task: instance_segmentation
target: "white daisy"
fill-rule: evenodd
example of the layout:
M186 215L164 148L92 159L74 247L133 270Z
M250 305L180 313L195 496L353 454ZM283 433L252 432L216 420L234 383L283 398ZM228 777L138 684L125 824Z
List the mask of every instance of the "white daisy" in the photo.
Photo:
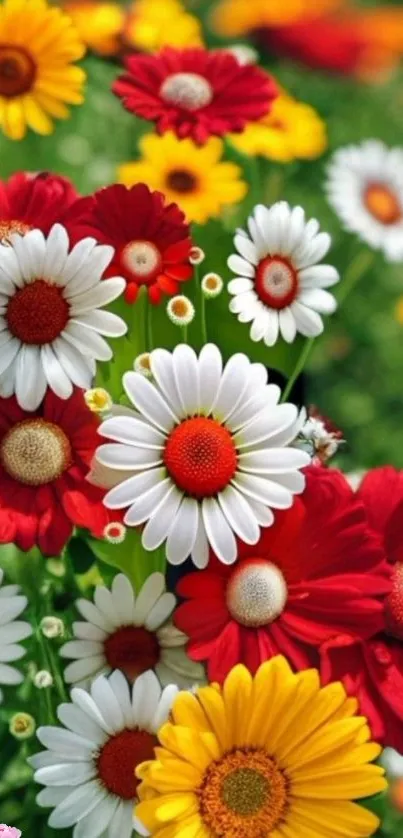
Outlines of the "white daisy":
M168 621L176 605L176 597L166 590L164 574L156 572L149 576L136 597L129 579L123 574L119 574L114 578L110 592L106 587L96 586L93 603L81 598L75 605L86 622L73 622L73 634L76 639L68 642L61 648L60 653L63 658L75 659L66 668L64 676L67 683L86 682L100 673L107 673L115 669L122 670L131 681L147 669L154 669L162 684L176 683L181 687L188 687L203 680L203 667L190 661L185 652L187 637Z
M150 357L153 382L136 372L127 372L123 379L124 388L137 412L108 419L100 427L100 434L112 440L97 450L96 457L103 468L105 485L117 484L105 497L106 507L113 509L129 507L123 522L129 527L143 525L142 542L145 550L154 550L166 540L166 555L171 564L181 564L191 553L195 566L202 568L208 563L209 544L224 563L233 563L237 557L236 534L249 545L258 542L261 526L270 526L274 519L272 509L285 509L292 505L293 495L304 490L304 477L298 470L308 464L310 458L305 452L288 447L298 432L298 410L293 404L278 404L281 390L275 385L267 383L267 369L261 364L253 363L242 353L232 356L224 368L220 352L216 345L206 344L198 356L188 345L178 345L172 353L162 349L153 350Z
M35 410L42 400L48 386L59 398L66 399L71 396L74 385L88 390L94 374L96 360L107 361L112 358L112 351L102 336L117 337L127 332L127 326L121 318L101 308L119 296L125 287L125 280L120 277L101 279L113 255L113 248L97 244L94 238L83 239L69 251L69 240L65 228L56 223L46 239L40 230L31 230L24 235L14 234L10 237L10 245L0 245L0 397L8 397L15 393L19 405L26 410Z
M403 261L403 148L389 148L377 140L369 140L358 146L348 146L340 149L334 154L328 169L326 188L329 201L347 230L357 233L359 237L373 248L382 250L387 260L393 262Z
M168 716L172 702L178 691L176 686L168 686L162 691L155 674L149 671L139 677L131 690L123 674L116 670L109 678L100 675L92 684L90 693L80 688L74 688L71 693L71 702L59 705L57 712L60 721L64 727L46 726L38 729L37 736L46 749L30 758L29 762L35 770L34 780L47 787L38 794L37 803L41 806L54 808L47 823L55 829L74 827L72 838L131 838L133 827L143 835L148 834L138 821L133 821L133 807L136 802L136 790L138 782L134 774L135 767L143 761L154 758L154 748L158 743L155 735Z
M250 336L253 341L264 341L267 346L272 346L277 342L280 332L285 342L292 343L298 332L307 337L315 337L323 331L321 314L333 314L337 305L334 297L325 289L339 281L339 274L333 266L318 264L329 250L331 239L327 233L319 232L319 224L315 218L306 222L304 211L301 207L291 208L284 200L269 208L262 205L255 206L254 214L248 219L249 234L239 229L233 241L238 253L230 256L227 264L237 277L228 283L228 291L233 297L229 306L231 312L237 315L239 322L251 323Z
M403 778L403 757L395 749L388 747L384 749L380 758L380 762L389 777L393 779L399 779Z
M13 686L21 683L23 679L22 673L9 664L22 658L26 650L18 642L32 635L32 628L28 622L16 619L23 612L27 605L27 598L19 593L19 585L7 585L1 588L4 572L0 569L0 684ZM0 688L0 701L2 701L3 694Z

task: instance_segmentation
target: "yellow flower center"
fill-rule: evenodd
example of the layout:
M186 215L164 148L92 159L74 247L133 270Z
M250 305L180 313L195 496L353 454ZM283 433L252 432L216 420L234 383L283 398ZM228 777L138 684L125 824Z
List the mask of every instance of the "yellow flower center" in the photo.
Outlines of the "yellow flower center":
M208 80L202 76L198 74L190 72L180 72L168 76L163 83L160 90L160 95L163 100L168 103L187 110L195 111L207 106L213 101L213 90Z
M152 242L138 240L140 241L133 241L126 245L122 253L122 261L125 268L130 271L133 275L144 283L146 283L157 274L161 264L161 256L159 250Z
M0 240L1 244L10 244L10 237L13 233L17 233L23 235L31 230L33 228L31 226L17 220L11 220L9 221L0 221Z
M15 480L25 485L32 486L39 486L56 480L65 470L71 462L71 445L64 431L58 426L41 418L25 419L12 427L3 438L0 449L0 461L6 472Z
M258 558L243 562L237 565L229 581L226 592L227 607L232 617L241 625L252 628L266 625L274 621L284 610L287 600L287 586L283 574L273 563Z
M199 790L200 813L206 827L218 838L233 838L246 835L250 838L266 838L276 826L283 815L287 803L288 787L286 778L276 763L263 749L247 748L236 748L208 767Z
M374 218L382 224L387 226L392 225L402 220L403 215L402 208L396 195L389 187L383 184L372 183L368 186L364 195L364 203L367 209Z
M36 74L36 66L30 55L23 47L5 44L0 46L0 96L11 98L18 96L29 91L32 87Z

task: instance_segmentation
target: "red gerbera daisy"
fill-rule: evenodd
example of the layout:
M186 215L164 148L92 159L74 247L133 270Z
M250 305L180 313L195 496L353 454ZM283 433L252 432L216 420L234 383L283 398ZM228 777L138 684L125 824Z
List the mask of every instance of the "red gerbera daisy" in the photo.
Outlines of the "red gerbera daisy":
M297 498L291 510L278 514L274 526L263 531L259 542L253 546L240 543L237 563L229 567L213 560L208 570L190 574L179 581L178 594L191 600L178 607L175 618L176 625L189 636L188 654L194 660L207 660L209 680L222 681L232 667L242 661L253 674L262 662L279 653L286 655L297 669L319 665L319 645L335 636L346 633L361 638L372 636L383 624L381 596L390 590L388 567L378 538L368 527L362 506L327 469L311 467L307 472L307 488L301 500Z
M203 48L177 49L166 47L155 55L131 55L126 60L126 72L113 84L113 92L122 99L126 109L148 120L156 121L159 134L173 129L179 138L191 137L198 143L203 145L211 135L224 135L230 132L241 132L247 122L255 121L268 114L273 99L277 96L277 88L272 78L259 67L251 65L242 66L232 54L222 51L209 51Z
M43 554L53 556L59 554L71 535L74 525L85 528L100 537L110 518L102 503L103 491L93 486L86 480L94 453L99 441L97 432L98 420L86 405L81 390L76 390L68 401L61 400L49 390L39 410L33 413L25 411L19 407L15 398L0 399L0 543L14 543L25 552L37 544Z
M365 505L369 524L383 539L386 554L392 566L392 591L385 597L384 632L363 643L356 643L349 637L342 636L324 646L322 652L323 663L322 672L326 681L342 679L349 693L359 697L362 713L369 718L374 738L403 752L403 472L398 472L390 466L370 471L364 479L357 495Z
M55 222L66 223L71 216L71 209L77 198L77 193L71 182L67 178L47 172L35 174L24 172L18 172L4 182L0 182L0 240L4 241L12 232L24 233L33 228L40 228L46 236Z
M78 201L79 222L74 231L75 237L94 236L99 243L113 245L115 254L107 275L121 275L127 280L125 295L126 302L132 303L136 300L140 286L146 286L150 300L155 304L160 302L162 294L178 294L181 282L188 280L193 276L193 269L188 260L192 246L188 225L184 221L185 216L175 203L166 204L162 193L152 191L144 184L138 184L130 188L120 185L114 185L100 190L93 196Z

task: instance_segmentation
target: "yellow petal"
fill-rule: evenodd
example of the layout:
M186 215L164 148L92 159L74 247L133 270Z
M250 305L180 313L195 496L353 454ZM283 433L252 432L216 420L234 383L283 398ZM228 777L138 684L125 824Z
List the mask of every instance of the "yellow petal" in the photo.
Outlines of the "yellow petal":
M292 779L292 791L294 796L312 799L330 799L334 800L350 798L357 799L371 796L386 789L387 785L382 768L374 765L368 765L358 768L349 768L327 773L319 773L310 780L301 778L297 780Z
M8 101L5 106L3 117L3 131L7 137L13 140L20 140L26 135L26 123L23 106L21 99L17 98Z
M210 730L210 726L200 703L195 696L190 693L182 690L175 699L172 709L172 716L175 724L191 727L195 730L204 731Z
M48 135L52 133L54 129L53 123L35 100L33 96L27 95L23 100L23 107L26 121L30 128L40 135Z
M242 665L238 665L232 669L225 680L223 690L223 696L228 724L228 734L232 745L246 745L248 741L247 735L251 710L252 684L252 677L249 671Z
M315 801L315 803L302 801L293 801L290 813L290 821L295 815L310 826L314 824L323 829L326 836L331 823L333 835L345 838L367 838L375 832L379 825L379 818L363 807L351 802L326 800L326 801Z

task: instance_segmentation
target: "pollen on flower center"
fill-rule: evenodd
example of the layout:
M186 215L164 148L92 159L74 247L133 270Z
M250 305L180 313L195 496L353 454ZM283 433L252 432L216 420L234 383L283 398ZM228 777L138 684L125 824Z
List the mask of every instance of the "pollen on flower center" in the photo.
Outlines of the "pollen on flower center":
M139 280L145 284L156 276L161 266L161 255L158 249L152 242L138 240L140 241L133 241L126 245L122 252L121 257L123 265L130 272Z
M149 669L153 669L160 659L160 648L156 634L141 626L126 625L118 628L104 640L104 651L106 659L111 669L119 669L123 671L130 681L139 675Z
M260 298L264 303L272 308L281 309L289 305L296 297L298 290L298 280L297 273L289 262L280 256L268 256L260 262L257 269L255 285L256 291Z
M173 430L167 440L164 455L164 461L169 474L180 489L197 498L210 497L223 490L230 482L236 472L237 464L237 456L236 449L229 431L217 421L211 418L201 417L195 417L184 421Z
M0 445L0 461L6 472L14 479L23 484L31 486L39 486L56 480L69 466L71 459L71 448L70 443L66 435L60 427L41 418L25 419L12 427L5 435Z
M191 111L195 111L209 105L213 99L213 89L208 80L204 77L196 73L188 72L180 72L168 76L163 83L160 89L160 95L163 100L176 106Z
M148 732L140 729L125 729L109 739L101 749L96 759L96 765L98 772L98 777L108 791L125 800L131 800L135 797L137 786L139 782L135 776L135 768L141 763L154 758L154 747L159 744L157 738Z
M257 627L266 625L274 621L281 614L285 607L287 599L287 586L283 574L272 562L257 558L238 563L227 585L226 596L227 607L232 617L240 624L247 627Z
M387 226L392 225L402 220L403 216L403 211L397 196L394 191L384 184L380 183L372 183L366 189L364 195L364 203L370 214L374 216L377 221Z
M388 632L399 639L403 640L403 563L396 563L393 568L392 585L392 590L386 601L386 616Z
M5 316L9 330L13 335L26 344L42 345L53 342L64 330L69 318L69 306L62 294L62 289L44 279L38 279L16 291L9 301Z
M177 169L170 172L167 177L167 186L174 191L185 194L193 192L197 185L197 180L193 173L184 169Z
M237 748L211 764L205 774L199 791L200 813L205 826L218 838L225 838L230 835L246 835L250 838L261 838L270 834L282 817L287 803L287 780L275 762L263 749L253 748Z
M23 47L4 44L0 46L0 95L9 98L15 97L27 92L31 89L36 76L36 66L30 55Z
M3 245L10 243L10 237L13 233L17 233L23 235L31 230L33 228L31 226L17 220L10 220L8 221L0 221L0 241Z

